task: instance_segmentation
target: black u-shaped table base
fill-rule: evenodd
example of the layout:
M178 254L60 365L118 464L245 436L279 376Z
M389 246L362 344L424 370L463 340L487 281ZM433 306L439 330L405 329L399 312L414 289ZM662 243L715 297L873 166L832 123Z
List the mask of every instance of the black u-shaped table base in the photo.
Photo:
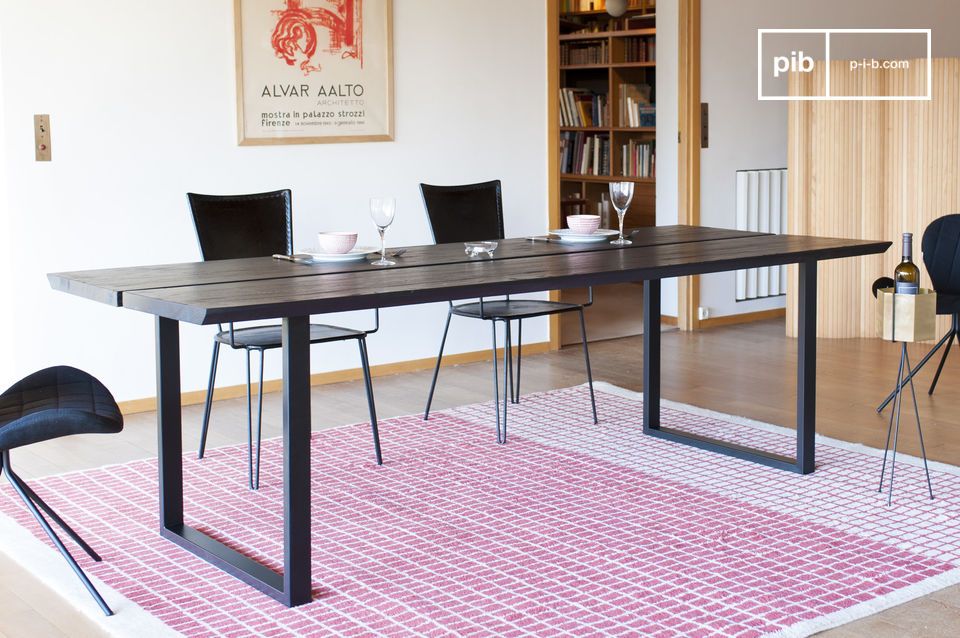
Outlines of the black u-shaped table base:
M157 363L159 500L162 536L289 607L305 604L312 600L311 578L310 511L310 433L311 427L309 317L284 318L282 332L283 347L284 531L284 569L282 575L202 532L184 524L182 449L182 429L180 396L179 321L156 317L156 359Z
M660 422L661 376L661 289L660 280L644 281L644 294L643 422L643 432L648 435L777 468L804 474L812 473L815 468L816 345L817 289L817 261L806 261L798 263L798 300L799 304L797 390L797 430L796 457L792 458L714 438L663 427Z

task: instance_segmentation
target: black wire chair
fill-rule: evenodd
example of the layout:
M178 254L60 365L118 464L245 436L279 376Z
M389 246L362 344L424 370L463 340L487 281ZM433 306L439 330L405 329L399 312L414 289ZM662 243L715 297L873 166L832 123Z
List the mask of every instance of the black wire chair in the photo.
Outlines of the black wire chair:
M960 340L960 214L942 216L930 223L924 231L921 246L924 262L934 290L937 294L936 309L937 315L951 315L951 328L943 338L931 349L902 381L899 386L905 387L919 370L942 348L946 346L928 392L932 396L939 380L954 340ZM896 387L879 406L876 412L881 412L893 399L897 391Z
M222 196L187 193L202 254L204 261L268 256L293 253L292 203L290 189L264 193ZM259 489L264 357L265 351L282 347L282 327L277 325L236 328L232 322L225 329L220 323L214 341L198 458L204 457L220 348L222 344L246 353L247 420L249 483L251 489ZM360 330L321 324L310 324L310 344L357 340L368 403L376 462L382 465L382 458L366 341L366 336L379 330L379 310L374 310L374 329ZM254 431L252 415L251 352L259 352L259 372L256 432L256 457L253 452Z
M72 528L15 473L11 464L10 449L69 435L89 433L119 433L123 427L123 417L112 395L102 383L87 373L72 367L56 366L33 373L12 386L0 396L0 472L4 472L19 497L105 614L109 617L113 613L45 517L44 513L96 562L103 560Z
M508 398L514 404L520 403L520 381L522 357L522 320L531 318L570 312L579 313L583 350L591 399L591 404L594 423L598 422L584 315L584 308L593 304L593 290L588 288L588 303L578 304L540 300L512 299L507 295L505 299L486 300L456 305L451 300L423 418L428 420L451 319L454 315L491 322L492 332L494 403L497 414L497 442L506 443L507 409ZM501 181L495 180L478 184L443 186L420 184L421 192L429 219L435 243L449 243L504 239ZM504 327L504 359L503 418L501 423L497 359L497 322L502 322ZM517 348L515 381L512 349L512 321L517 321Z

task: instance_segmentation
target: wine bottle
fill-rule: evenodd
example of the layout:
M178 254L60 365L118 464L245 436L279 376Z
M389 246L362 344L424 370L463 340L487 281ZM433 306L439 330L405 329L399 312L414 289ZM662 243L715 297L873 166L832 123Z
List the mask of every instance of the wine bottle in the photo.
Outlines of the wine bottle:
M900 264L896 267L894 275L895 287L895 293L900 294L908 294L915 295L919 293L920 273L919 268L912 262L912 233L903 233L903 245L902 260Z

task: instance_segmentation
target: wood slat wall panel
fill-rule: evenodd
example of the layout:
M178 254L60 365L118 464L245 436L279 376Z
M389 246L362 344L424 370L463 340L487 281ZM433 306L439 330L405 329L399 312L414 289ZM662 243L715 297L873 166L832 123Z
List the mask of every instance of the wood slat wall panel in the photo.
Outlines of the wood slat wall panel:
M875 308L870 286L878 276L891 275L900 257L898 238L902 232L914 232L917 263L922 232L932 220L960 209L960 58L934 59L932 101L791 101L788 110L789 233L893 241L896 246L885 254L822 264L819 290L820 314L818 322L818 336L839 338L875 336L874 314ZM925 94L926 85L926 60L912 60L909 70L867 72L849 69L847 61L834 61L831 66L832 94ZM813 94L813 88L823 83L822 66L811 73L790 75L791 94ZM793 271L788 279L787 334L797 335L797 302ZM938 335L948 330L948 318L938 320ZM924 270L924 285L930 284Z

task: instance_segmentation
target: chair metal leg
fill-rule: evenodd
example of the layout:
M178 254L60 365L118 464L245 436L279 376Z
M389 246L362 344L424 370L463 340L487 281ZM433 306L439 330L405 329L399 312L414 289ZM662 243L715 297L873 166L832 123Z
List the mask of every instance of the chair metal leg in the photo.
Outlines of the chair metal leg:
M492 350L493 372L494 406L496 414L497 442L502 444L501 427L501 421L499 403L499 389L497 363L497 348L496 325L496 320L490 322L492 333Z
M515 403L519 404L521 395L520 392L521 367L522 359L522 319L518 319L517 357L516 358L516 378Z
M509 376L509 394L511 403L516 403L516 395L513 380L513 368L512 335L511 321L507 320L504 323L506 332L505 345L505 360L508 364L507 368Z
M200 442L198 452L198 459L202 459L204 455L212 406L213 397L218 361L220 342L215 340L214 344L205 405Z
M590 360L588 346L584 312L580 307L579 315L581 330L582 344L590 393L593 418L595 424L598 424L598 417L597 413Z
M7 472L15 478L20 484L27 496L42 510L79 546L96 562L101 562L102 558L70 526L48 505L38 496L34 490L8 467Z
M265 350L259 350L260 358L258 388L258 414L256 428L256 455L253 479L253 489L259 489L260 462L261 458L262 423L263 401L263 388L264 362Z
M358 341L368 404L375 455L377 465L382 465L382 457L380 441L373 389L365 338L360 338Z
M247 409L248 460L248 480L249 488L254 490L253 475L253 434L252 411L252 393L251 370L251 350L245 350L246 358L246 387Z
M16 492L31 513L68 563L106 616L114 615L112 611L60 539L31 499L18 477L10 471L10 459L8 450L3 450L2 455L3 464L7 470L7 477Z
M928 391L928 395L933 395L949 353L954 340L956 338L957 334L954 329L951 329L947 343L943 354L930 387Z
M502 435L501 444L507 443L507 419L508 397L509 393L508 388L508 381L513 382L508 378L513 376L508 374L508 367L512 369L512 363L510 356L511 329L509 320L504 320L505 334L504 362L503 401L503 414ZM496 358L496 352L494 352L494 358Z
M426 405L424 412L423 420L428 420L429 414L441 364L445 344L452 316L452 306L448 311L448 313L436 363Z

